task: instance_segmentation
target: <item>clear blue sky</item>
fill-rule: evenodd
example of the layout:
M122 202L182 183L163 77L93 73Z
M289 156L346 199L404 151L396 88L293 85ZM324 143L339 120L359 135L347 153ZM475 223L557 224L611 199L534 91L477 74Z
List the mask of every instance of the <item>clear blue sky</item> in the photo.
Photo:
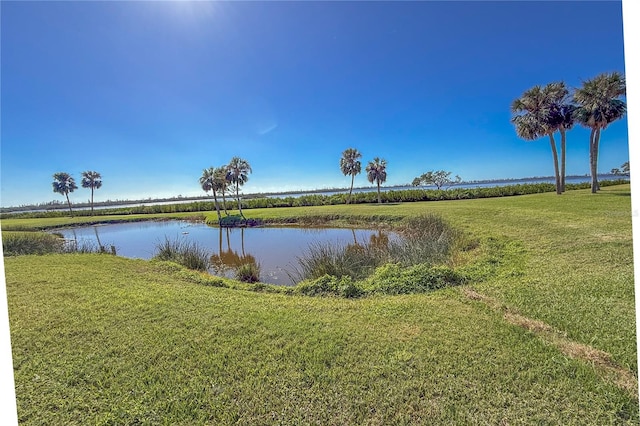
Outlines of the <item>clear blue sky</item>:
M65 199L51 190L52 174L61 171L71 173L79 184L84 169L101 172L104 186L96 192L96 200L204 195L197 182L203 168L225 164L235 155L248 160L254 170L243 192L275 191L349 186L351 180L339 171L340 152L351 146L363 152L363 166L376 155L388 160L388 185L404 184L428 170L447 169L467 180L553 175L549 139L528 142L518 139L510 121L510 103L532 86L562 80L573 87L602 72L625 71L621 1L593 2L227 2L1 2L1 206L9 206ZM604 173L628 160L627 119L612 124L602 135L599 170ZM568 134L567 174L588 174L588 130L578 127ZM88 201L91 191L80 188L70 196L72 202ZM369 186L364 172L356 178L355 186Z

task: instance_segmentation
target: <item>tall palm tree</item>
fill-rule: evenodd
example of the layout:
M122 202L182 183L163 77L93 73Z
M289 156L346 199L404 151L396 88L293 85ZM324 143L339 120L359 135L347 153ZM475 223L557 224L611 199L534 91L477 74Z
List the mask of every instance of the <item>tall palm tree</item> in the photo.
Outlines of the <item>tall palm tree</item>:
M569 100L569 92L564 82L549 83L544 89L549 103L549 115L547 121L549 128L560 132L561 138L560 153L561 151L560 168L560 191L565 193L566 179L566 132L572 128L575 122L575 105L571 104Z
M199 180L201 186L203 190L207 193L211 190L213 194L214 202L215 207L218 218L218 222L220 225L221 217L220 210L217 198L216 190L215 173L215 168L211 167L207 169L203 169L202 175Z
M350 204L355 175L361 173L361 163L358 159L362 157L362 155L357 149L351 148L347 148L342 154L340 161L340 166L341 170L344 175L352 175L351 184L348 198L346 204Z
M375 156L374 160L369 162L366 168L367 178L370 183L374 183L374 180L377 184L378 198L378 203L381 203L380 184L386 181L387 174L386 169L387 164L385 160Z
M586 127L591 129L589 146L590 156L591 188L591 192L595 194L599 187L597 176L597 166L600 136L602 131L607 128L609 124L623 117L626 112L626 103L619 98L626 95L626 84L624 76L617 72L601 74L590 80L584 81L582 87L575 90L573 97L578 106L576 113L576 120Z
M556 193L561 194L564 190L563 186L566 154L566 130L573 126L573 107L566 102L568 91L563 82L549 84L544 87L536 86L524 92L522 96L514 101L511 106L511 110L514 115L511 121L515 126L517 135L526 140L535 140L545 136L549 136L552 152L556 186ZM561 137L562 175L558 163L558 153L554 133L560 129Z
M91 213L93 216L94 206L94 190L101 188L102 185L101 174L95 171L82 171L82 177L81 184L83 188L91 188Z
M62 194L66 197L70 211L71 216L73 216L71 205L68 194L72 192L78 188L73 177L71 177L68 173L60 172L53 175L54 182L52 182L53 192Z
M214 169L214 186L219 193L221 193L223 201L223 209L226 215L229 216L226 205L226 194L228 190L228 182L226 178L226 170L227 170L226 166L222 166Z
M252 172L252 169L247 161L238 157L233 157L226 169L226 180L235 185L236 193L236 197L240 214L243 219L245 218L242 212L239 194L239 187L248 181L248 174Z

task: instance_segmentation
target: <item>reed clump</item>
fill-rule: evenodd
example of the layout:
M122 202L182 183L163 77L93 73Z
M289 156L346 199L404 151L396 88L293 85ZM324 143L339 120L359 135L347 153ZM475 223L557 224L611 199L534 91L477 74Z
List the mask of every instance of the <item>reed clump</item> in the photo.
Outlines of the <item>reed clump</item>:
M209 255L206 250L202 248L196 243L177 239L173 240L166 238L164 241L156 245L156 253L153 258L159 260L174 262L193 270L204 271L208 270L210 263Z
M58 235L41 232L15 231L4 231L2 235L3 252L5 256L10 256L36 254L40 255L44 254L64 252L64 239Z
M464 282L464 277L452 269L449 261L454 250L461 246L462 234L438 215L427 214L406 219L397 229L397 235L390 237L382 232L372 236L369 242L365 244L354 243L343 246L336 243L313 244L308 249L304 256L298 258L300 267L297 272L298 289L301 293L310 295L331 294L349 297L357 297L369 293L397 294L429 291Z
M260 277L260 265L255 263L244 263L237 268L235 272L235 278L240 281L248 283L255 283L259 281Z

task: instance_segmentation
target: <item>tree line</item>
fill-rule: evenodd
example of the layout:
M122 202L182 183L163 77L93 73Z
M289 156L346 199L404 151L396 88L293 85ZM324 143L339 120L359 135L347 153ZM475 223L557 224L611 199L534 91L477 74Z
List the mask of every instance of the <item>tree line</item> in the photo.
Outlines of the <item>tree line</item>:
M561 194L565 191L566 161L566 134L577 122L590 130L589 148L591 183L591 192L596 193L599 188L597 177L597 165L601 133L613 122L622 118L626 112L626 103L619 98L626 95L626 85L624 76L617 72L603 73L591 79L583 81L582 87L574 89L572 95L563 81L550 83L543 87L538 85L525 91L522 96L513 101L511 107L512 119L517 135L523 139L530 141L549 136L554 167L557 194ZM558 151L555 136L556 132L560 134L560 164L558 160Z

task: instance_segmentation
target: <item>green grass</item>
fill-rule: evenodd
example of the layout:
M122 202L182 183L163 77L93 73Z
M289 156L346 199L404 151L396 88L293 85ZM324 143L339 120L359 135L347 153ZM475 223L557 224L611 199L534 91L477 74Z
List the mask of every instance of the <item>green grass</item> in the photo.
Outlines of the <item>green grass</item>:
M245 210L246 217L282 223L304 215L314 221L348 223L400 222L404 217L435 212L466 233L475 248L462 253L456 264L475 280L464 286L425 294L371 297L358 299L309 297L265 291L245 291L222 287L255 288L186 271L175 265L87 254L6 257L5 264L19 418L23 424L551 424L639 424L637 396L615 385L597 362L569 356L541 334L516 325L504 312L543 322L567 340L609 353L616 368L637 374L630 197L628 185L604 188L597 196L584 191L503 198L383 205L363 205ZM497 307L465 296L469 288L501 304ZM38 228L51 226L45 219L31 219L19 226ZM17 223L3 219L3 230Z

